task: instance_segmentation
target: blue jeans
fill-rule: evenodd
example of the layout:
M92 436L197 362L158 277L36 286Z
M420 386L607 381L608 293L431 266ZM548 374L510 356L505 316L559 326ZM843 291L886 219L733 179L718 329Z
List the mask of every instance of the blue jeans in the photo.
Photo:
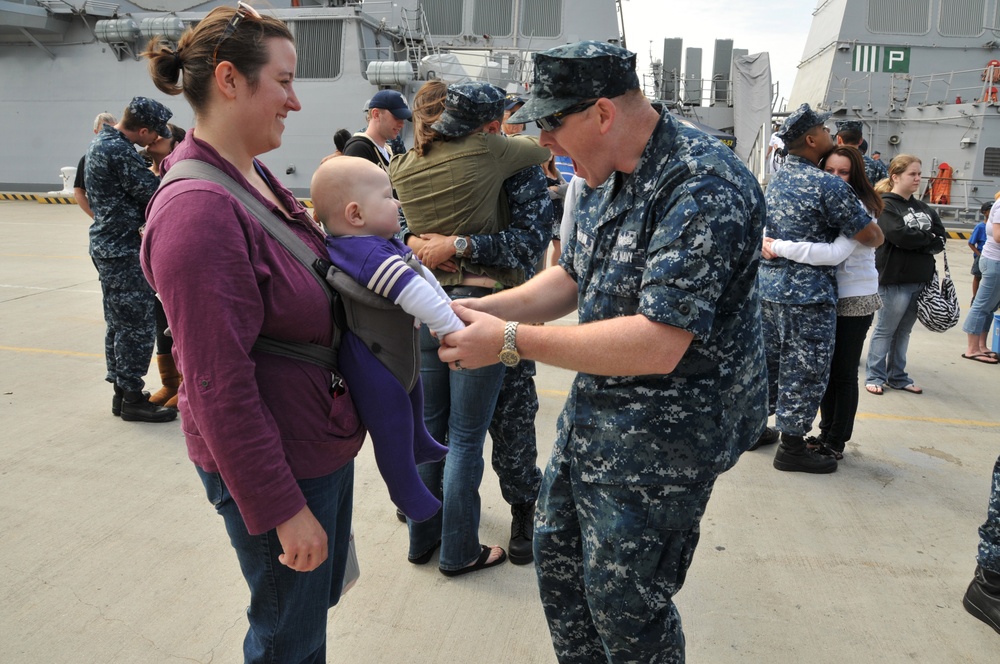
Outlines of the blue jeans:
M899 389L914 383L905 370L907 348L911 331L916 320L917 296L924 284L920 283L881 285L878 290L884 306L878 312L877 320L870 340L866 371L866 384L885 385Z
M1000 304L1000 262L981 255L979 263L982 274L981 282L975 298L970 308L962 328L966 334L979 335L989 330L992 322L992 314Z
M326 662L326 630L328 609L338 602L343 584L351 526L354 472L352 461L342 468L324 477L298 481L310 509L328 535L328 558L315 570L303 573L292 570L279 562L277 556L283 552L275 530L256 536L249 534L235 502L219 474L206 472L196 467L209 499L223 519L251 595L247 613L249 628L244 641L245 664L281 662L285 664L322 664Z
M431 550L441 541L440 568L446 570L459 569L475 561L482 551L479 539L480 503L479 488L484 470L483 447L504 375L504 365L496 364L472 370L452 370L437 357L439 343L424 325L421 330L421 378L424 389L424 419L428 431L434 439L448 446L448 456L441 462L424 464L418 467L421 477L432 493L442 501L442 510L429 520L418 523L409 522L409 558L415 558Z

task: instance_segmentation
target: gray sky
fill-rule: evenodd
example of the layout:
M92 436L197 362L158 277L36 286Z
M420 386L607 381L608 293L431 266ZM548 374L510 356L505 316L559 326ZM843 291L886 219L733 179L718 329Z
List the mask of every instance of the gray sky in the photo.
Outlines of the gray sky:
M639 73L648 73L651 45L654 58L662 59L663 38L681 38L685 49L691 47L702 47L702 74L704 78L710 77L715 39L734 39L734 48L746 48L751 54L763 51L769 52L773 82L779 82L779 97L788 100L816 5L815 0L622 0L627 47L637 53Z

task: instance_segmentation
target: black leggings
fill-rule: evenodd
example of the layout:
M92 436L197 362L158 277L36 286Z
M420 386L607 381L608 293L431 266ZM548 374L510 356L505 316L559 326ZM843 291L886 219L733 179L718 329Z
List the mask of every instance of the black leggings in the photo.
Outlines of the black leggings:
M820 410L821 418L819 427L828 445L833 444L842 445L851 439L858 403L859 390L858 383L860 360L865 340L874 316L870 314L866 316L837 316L835 345L827 388L821 402Z
M165 334L167 330L168 325L163 306L159 298L155 298L155 304L154 311L156 323L156 349L158 355L169 354L171 353L173 342L172 337Z

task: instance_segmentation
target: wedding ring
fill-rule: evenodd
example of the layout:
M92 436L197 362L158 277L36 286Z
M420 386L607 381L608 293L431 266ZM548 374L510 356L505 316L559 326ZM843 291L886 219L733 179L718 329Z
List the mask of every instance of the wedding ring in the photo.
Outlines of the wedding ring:
M455 360L454 365L455 369L458 370L464 370L460 363L460 360Z

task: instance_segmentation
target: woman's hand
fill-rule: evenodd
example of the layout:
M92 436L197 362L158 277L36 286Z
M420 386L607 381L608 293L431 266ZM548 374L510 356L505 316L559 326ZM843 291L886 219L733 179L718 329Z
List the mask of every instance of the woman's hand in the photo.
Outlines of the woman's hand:
M771 249L774 240L773 238L765 237L762 243L762 257L768 260L776 258L778 256Z
M447 272L457 272L458 268L456 263L451 260L456 252L453 236L446 236L435 233L428 233L418 236L422 242L419 247L414 249L418 259L426 266L431 269L440 269Z
M328 558L328 536L307 505L290 519L276 527L276 532L284 552L278 556L279 562L296 571L309 572L319 567Z

